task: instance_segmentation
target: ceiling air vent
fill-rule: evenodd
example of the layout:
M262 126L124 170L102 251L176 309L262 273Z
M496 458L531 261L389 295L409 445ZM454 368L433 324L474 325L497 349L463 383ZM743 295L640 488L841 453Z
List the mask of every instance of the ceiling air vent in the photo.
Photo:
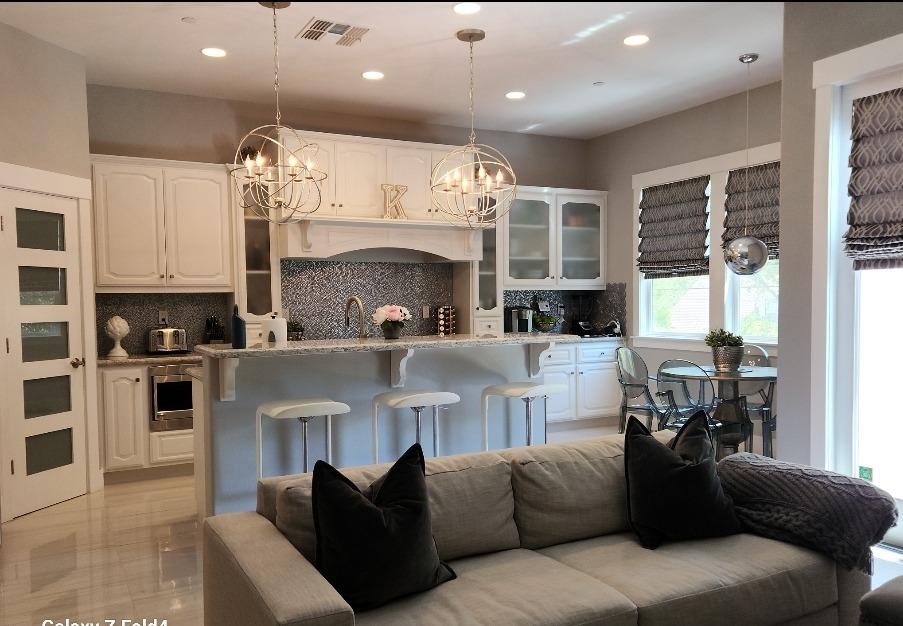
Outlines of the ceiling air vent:
M312 18L296 36L296 38L314 41L333 41L336 45L349 46L360 41L370 28L347 25L319 18Z

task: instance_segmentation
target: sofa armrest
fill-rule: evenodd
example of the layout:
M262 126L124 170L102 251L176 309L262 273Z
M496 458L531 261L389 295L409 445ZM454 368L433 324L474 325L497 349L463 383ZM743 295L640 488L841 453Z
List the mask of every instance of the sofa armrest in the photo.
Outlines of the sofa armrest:
M246 626L354 626L353 610L339 594L278 530L269 520L254 512L215 516L207 519L204 524L203 579L205 623L209 625L242 624Z

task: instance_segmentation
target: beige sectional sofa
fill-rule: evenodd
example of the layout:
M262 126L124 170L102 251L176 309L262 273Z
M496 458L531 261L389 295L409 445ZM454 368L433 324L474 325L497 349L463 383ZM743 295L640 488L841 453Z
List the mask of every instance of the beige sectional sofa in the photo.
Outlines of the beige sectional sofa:
M442 625L479 624L656 626L661 625L850 625L858 622L858 601L869 588L869 576L837 567L829 557L800 547L747 534L666 544L653 551L641 548L627 522L622 435L567 444L546 445L426 460L426 469L435 541L440 555L457 572L457 579L433 589L357 615L313 566L315 544L310 496L310 474L263 479L258 487L258 511L209 517L204 528L204 619L207 625ZM343 470L352 481L364 488L386 471L388 464Z

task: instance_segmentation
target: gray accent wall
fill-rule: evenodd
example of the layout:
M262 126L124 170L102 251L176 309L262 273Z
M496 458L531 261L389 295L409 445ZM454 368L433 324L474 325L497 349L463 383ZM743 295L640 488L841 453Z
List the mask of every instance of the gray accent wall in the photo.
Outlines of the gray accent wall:
M811 321L812 301L811 296L815 93L812 87L812 65L815 61L898 34L903 33L903 12L899 3L884 2L850 3L821 3L785 2L782 113L781 219L780 232L782 246L779 332L781 339L781 395L777 413L783 417L780 428L780 455L784 460L808 463L811 457L810 429L811 363L810 358L812 342L818 340L812 336Z
M0 22L0 112L0 133L4 148L0 161L43 170L85 178L90 178L85 62L79 55L43 41Z
M261 124L273 124L273 108L270 102L252 103L96 85L88 85L88 106L91 153L208 162L233 163L236 144L247 131ZM507 156L517 173L518 184L555 187L584 188L586 180L586 141L529 134L478 130L479 139L498 148ZM464 142L469 131L463 128L381 118L294 109L290 102L282 104L283 122L304 130L422 142L457 145Z

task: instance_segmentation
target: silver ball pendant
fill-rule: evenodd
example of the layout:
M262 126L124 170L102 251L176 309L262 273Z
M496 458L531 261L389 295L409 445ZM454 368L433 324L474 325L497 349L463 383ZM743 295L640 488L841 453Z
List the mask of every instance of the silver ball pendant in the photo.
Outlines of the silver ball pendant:
M724 249L724 257L727 267L737 275L753 275L762 269L768 261L768 249L765 243L755 237L745 236L732 240Z

